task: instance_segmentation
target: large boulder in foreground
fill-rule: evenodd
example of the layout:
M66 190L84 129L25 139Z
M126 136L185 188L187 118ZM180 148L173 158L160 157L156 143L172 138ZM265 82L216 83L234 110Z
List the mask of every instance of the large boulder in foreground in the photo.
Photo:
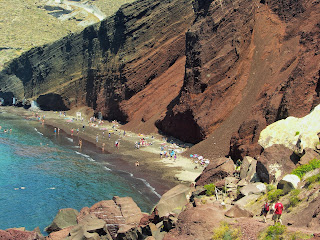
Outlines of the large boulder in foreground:
M180 184L166 192L167 193L163 194L159 202L156 206L155 208L157 209L159 217L169 216L169 214L176 213L180 213L183 209L183 208L189 201L189 199L192 193L192 189L182 184Z
M106 226L103 230L112 237L115 238L120 227L125 227L129 229L139 226L140 221L143 216L141 210L133 200L131 197L123 197L123 198L115 196L112 200L107 200L101 201L95 204L91 208L86 207L81 210L78 217L78 221L80 226L77 230L77 235L86 234L88 226L84 223L88 216L95 216L94 224L102 224L101 220L99 223L96 219L103 220ZM92 229L88 232L92 233Z
M277 182L281 180L283 176L292 172L293 169L297 166L295 165L300 159L293 151L286 147L282 145L273 145L270 147L265 149L263 153L257 158L258 162L257 163L257 174L260 179L264 182L269 183L273 181Z
M77 215L80 213L76 210L71 208L68 208L64 209L60 209L58 213L51 224L47 227L46 226L45 231L49 233L62 230L63 229L72 226L77 225Z
M195 181L197 186L202 186L208 184L217 182L229 176L232 176L235 170L235 167L233 162L232 159L223 157L221 158L217 158L210 162L206 168L203 171L197 178Z
M172 229L168 234L166 234L163 240L173 240L171 239L180 240L184 240L207 239L211 239L212 235L212 229L219 226L220 222L224 220L224 213L225 211L221 205L217 203L212 204L208 204L200 205L194 208L195 207L188 208L179 215L178 220L176 224L176 228Z

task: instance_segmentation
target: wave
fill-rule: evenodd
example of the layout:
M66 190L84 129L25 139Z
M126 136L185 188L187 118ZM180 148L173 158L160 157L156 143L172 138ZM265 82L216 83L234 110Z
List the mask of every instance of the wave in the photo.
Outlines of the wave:
M103 167L108 171L113 171L111 169L105 166Z
M75 141L71 138L66 137L67 140L71 142L73 142Z
M150 190L151 188L151 190L157 197L161 198L161 195L160 194L156 192L155 188L150 185L146 180L141 178L136 178L142 181Z
M121 170L118 171L120 171L130 175L130 176L143 182L147 188L149 188L151 191L152 192L158 197L161 198L161 195L157 192L156 192L155 188L150 185L146 180L142 178L138 178L134 177L134 175L132 173Z
M44 135L40 132L39 132L37 128L34 128L37 133L43 136Z
M75 151L75 153L84 157L90 161L93 162L94 162L96 161L89 156L85 154L81 153L77 151Z

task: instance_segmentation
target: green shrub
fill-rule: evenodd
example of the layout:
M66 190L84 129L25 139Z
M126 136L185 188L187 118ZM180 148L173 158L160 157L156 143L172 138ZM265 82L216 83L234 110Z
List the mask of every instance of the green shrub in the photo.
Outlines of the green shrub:
M281 189L275 189L273 190L272 190L267 193L268 197L268 201L269 200L272 202L274 202L280 199L281 196L283 196L283 190Z
M268 240L278 240L283 239L282 233L283 234L286 230L286 226L279 223L276 224L271 226L270 226L261 234L259 235L259 239Z
M318 168L320 168L320 160L315 159L311 160L308 164L303 164L305 165L300 166L292 171L292 175L293 174L297 175L300 179L308 172Z
M241 240L242 235L241 230L240 228L231 228L228 223L224 222L222 222L219 227L213 230L214 235L212 236L212 240Z
M204 187L206 190L206 194L207 196L211 196L215 194L215 184L211 183L211 184L204 185Z
M295 136L299 135L301 133L298 131L296 131Z
M316 182L320 182L320 173L318 174L317 174L306 179L306 184L307 186L311 185L311 184Z
M271 184L267 184L266 186L267 192L271 191L277 188L276 187L276 186Z

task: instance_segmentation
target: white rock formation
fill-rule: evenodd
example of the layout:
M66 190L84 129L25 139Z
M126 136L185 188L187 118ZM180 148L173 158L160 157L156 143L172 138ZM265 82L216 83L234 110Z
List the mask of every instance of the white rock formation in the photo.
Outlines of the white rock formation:
M316 144L319 143L319 139L317 135L320 131L320 105L318 105L311 113L306 116L302 118L289 117L285 119L276 122L266 127L260 134L259 140L259 144L264 148L270 147L275 144L280 144L284 145L290 149L297 152L302 152L306 148L315 148Z

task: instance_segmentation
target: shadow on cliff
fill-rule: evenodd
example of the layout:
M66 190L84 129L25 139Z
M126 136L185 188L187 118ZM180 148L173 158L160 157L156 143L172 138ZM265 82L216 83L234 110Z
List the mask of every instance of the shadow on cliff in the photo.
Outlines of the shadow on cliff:
M66 111L70 109L65 105L65 104L62 98L59 94L52 93L48 93L50 94L41 95L38 97L36 101L41 109L47 111L53 110L54 111Z

